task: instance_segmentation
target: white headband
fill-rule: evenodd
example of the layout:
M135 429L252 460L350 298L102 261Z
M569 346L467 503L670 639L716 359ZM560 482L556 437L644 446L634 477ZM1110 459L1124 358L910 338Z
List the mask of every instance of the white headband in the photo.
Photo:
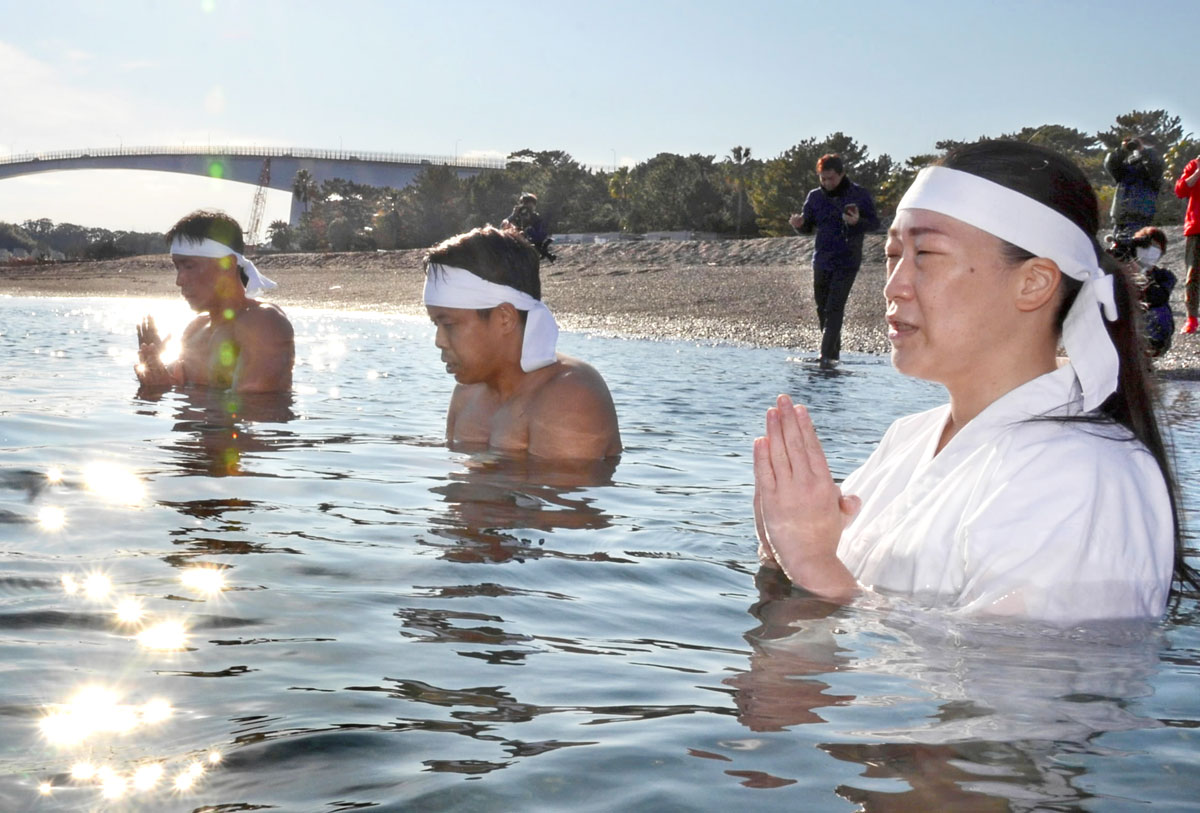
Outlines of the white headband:
M921 171L898 205L897 210L912 208L929 210L949 216L989 233L1037 256L1053 260L1061 272L1083 283L1065 319L1062 338L1063 345L1079 380L1086 410L1096 409L1118 387L1119 357L1105 326L1104 317L1113 322L1118 317L1112 277L1100 268L1091 238L1066 216L1023 194L970 173L943 167L928 167Z
M492 308L504 303L510 304L518 310L527 311L522 348L521 365L523 371L530 372L555 362L557 357L555 349L558 335L558 326L548 308L542 301L514 288L487 281L465 269L445 265L431 264L427 273L423 295L424 304L428 306L468 309Z
M262 275L250 260L230 247L209 238L196 239L181 235L176 235L170 247L170 254L176 255L212 258L220 258L233 255L245 273L248 281L245 286L245 294L250 297L277 287L277 283Z

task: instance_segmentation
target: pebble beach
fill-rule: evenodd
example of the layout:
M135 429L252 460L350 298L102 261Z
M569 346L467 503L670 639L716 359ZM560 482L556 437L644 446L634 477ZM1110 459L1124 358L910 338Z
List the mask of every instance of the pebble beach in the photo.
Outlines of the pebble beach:
M734 240L682 241L631 241L557 246L557 262L542 265L543 297L565 329L652 340L670 339L795 348L798 354L815 354L820 339L812 297L811 236ZM367 253L266 254L254 259L260 270L280 285L266 297L287 309L288 305L423 315L421 303L423 249ZM151 255L117 260L0 267L0 295L171 297L178 295L168 255ZM888 353L882 292L885 274L882 233L866 237L863 265L848 303L843 332L843 352ZM1177 335L1170 351L1153 363L1164 378L1200 378L1200 336ZM1171 302L1179 325L1184 314L1181 228L1166 229L1170 245L1163 264L1180 278Z

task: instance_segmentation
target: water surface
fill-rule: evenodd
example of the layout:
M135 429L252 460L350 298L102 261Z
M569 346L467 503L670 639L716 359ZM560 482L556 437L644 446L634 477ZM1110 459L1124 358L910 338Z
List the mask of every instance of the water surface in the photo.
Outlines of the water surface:
M783 351L564 335L563 349L597 365L613 389L627 449L618 465L582 476L448 451L441 440L450 388L426 323L398 317L292 310L298 338L296 393L285 400L174 392L152 399L135 392L133 323L146 311L182 325L180 303L140 300L0 298L0 654L0 810L468 810L575 811L1045 809L1191 808L1196 797L1198 607L1188 600L1165 622L1128 629L1052 631L971 623L904 607L828 606L758 572L754 555L750 445L775 394L788 391L810 405L836 474L842 477L864 459L893 418L942 402L940 389L895 375L884 359L851 356L836 374L821 373ZM1195 386L1180 382L1166 391L1188 504L1195 505L1200 423Z

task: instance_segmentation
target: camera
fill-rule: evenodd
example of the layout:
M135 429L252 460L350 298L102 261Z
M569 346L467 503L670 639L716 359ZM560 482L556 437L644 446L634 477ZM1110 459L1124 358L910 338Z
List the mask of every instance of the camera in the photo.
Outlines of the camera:
M1107 235L1106 253L1120 262L1131 262L1135 260L1137 249L1147 247L1151 241L1147 239L1137 240L1131 236Z

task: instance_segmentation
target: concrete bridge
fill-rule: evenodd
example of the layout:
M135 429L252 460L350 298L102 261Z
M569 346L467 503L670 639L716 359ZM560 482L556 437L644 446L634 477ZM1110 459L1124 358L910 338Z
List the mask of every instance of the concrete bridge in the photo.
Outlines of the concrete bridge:
M0 179L43 172L90 169L120 169L162 171L198 175L257 185L264 179L267 187L291 192L297 171L306 170L317 183L336 178L372 186L402 188L410 184L424 168L430 165L448 165L461 177L469 177L491 169L504 169L505 160L452 158L444 156L277 147L208 146L204 147L157 147L101 148L15 155L0 159ZM293 193L290 220L294 226L298 222L304 206Z

